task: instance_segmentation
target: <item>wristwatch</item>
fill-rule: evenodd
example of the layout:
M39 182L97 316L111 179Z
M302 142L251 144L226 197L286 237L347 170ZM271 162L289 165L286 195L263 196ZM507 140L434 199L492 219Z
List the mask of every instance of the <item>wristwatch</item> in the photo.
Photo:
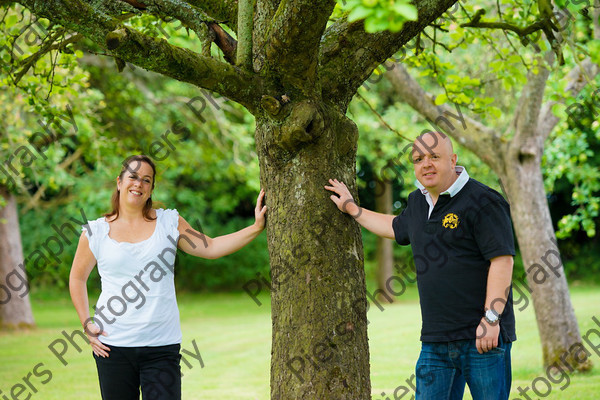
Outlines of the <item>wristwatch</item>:
M491 324L492 324L496 323L499 319L499 315L494 311L490 309L488 309L485 313L484 317L487 322Z

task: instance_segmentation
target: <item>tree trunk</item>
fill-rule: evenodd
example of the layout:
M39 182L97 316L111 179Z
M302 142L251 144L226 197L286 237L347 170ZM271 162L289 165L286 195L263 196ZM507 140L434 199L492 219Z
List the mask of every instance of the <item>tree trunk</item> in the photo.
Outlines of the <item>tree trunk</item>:
M17 208L15 197L4 187L0 185L0 194L7 205L0 209L0 329L17 329L30 328L35 326L34 320L28 295L29 287L25 271Z
M271 379L271 400L310 399L365 400L371 398L368 344L367 340L366 297L361 234L358 224L348 215L340 212L328 197L332 194L324 189L330 178L336 178L348 184L352 192L356 195L355 170L356 147L358 135L356 126L339 111L322 103L301 102L295 105L283 122L267 115L257 116L256 142L260 163L262 187L266 190L268 244L271 264L272 332Z
M389 239L377 236L377 275L378 289L382 291L378 293L378 300L384 302L392 302L396 299L390 291L388 283L394 272L393 269L394 260L393 255L393 241ZM377 186L383 188L383 192L375 194L375 207L377 212L387 214L392 214L392 203L393 199L392 192L392 185L387 179L379 182Z
M533 301L542 347L544 365L549 366L556 362L559 365L568 363L571 370L576 369L581 371L590 369L592 365L586 354L576 344L581 342L581 336L570 298L569 291L547 203L540 163L541 156L506 161L506 179L502 179L509 198L514 226L527 278L527 282ZM518 279L512 283L517 284Z

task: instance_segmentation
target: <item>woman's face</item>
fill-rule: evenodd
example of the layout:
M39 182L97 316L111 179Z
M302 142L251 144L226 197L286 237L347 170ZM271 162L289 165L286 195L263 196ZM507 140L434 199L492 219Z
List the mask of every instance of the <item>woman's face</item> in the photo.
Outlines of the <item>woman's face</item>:
M117 177L117 186L120 192L120 198L119 199L121 204L129 204L135 206L143 207L147 200L152 195L153 179L153 170L150 165L144 162L135 160L130 162L126 170L123 172L122 177Z

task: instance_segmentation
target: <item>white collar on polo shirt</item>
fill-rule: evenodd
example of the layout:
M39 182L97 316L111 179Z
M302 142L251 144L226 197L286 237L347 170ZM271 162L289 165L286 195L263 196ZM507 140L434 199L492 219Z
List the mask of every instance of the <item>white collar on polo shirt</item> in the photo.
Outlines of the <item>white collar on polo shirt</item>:
M469 181L469 176L466 169L462 166L456 166L455 170L458 177L452 185L445 191L439 194L442 195L448 194L453 198L465 185ZM426 188L417 180L416 185L417 187L425 197L426 200L429 206L428 218L429 218L434 207L434 205L431 196Z

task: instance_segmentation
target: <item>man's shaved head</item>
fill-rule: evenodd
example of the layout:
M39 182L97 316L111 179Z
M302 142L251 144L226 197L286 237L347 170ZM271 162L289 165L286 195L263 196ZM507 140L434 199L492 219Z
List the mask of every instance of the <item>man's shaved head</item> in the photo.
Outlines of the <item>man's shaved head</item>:
M418 136L413 143L412 152L421 155L430 154L436 151L443 151L450 155L454 154L452 142L448 136L440 132L434 132L428 131Z

